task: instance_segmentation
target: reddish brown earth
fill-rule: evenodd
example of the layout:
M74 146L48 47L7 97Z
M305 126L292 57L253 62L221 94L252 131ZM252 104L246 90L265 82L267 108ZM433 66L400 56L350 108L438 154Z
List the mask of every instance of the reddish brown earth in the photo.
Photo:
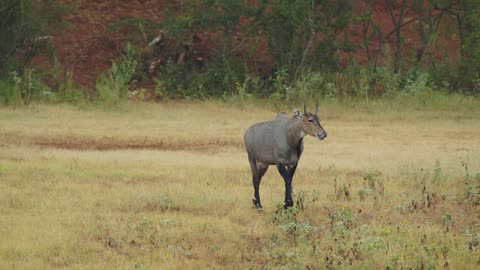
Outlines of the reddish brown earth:
M111 66L111 61L120 55L129 36L125 31L117 31L111 34L107 30L108 26L126 17L132 17L147 18L153 21L161 21L165 19L164 11L169 5L173 5L178 1L147 1L143 0L131 1L127 0L119 1L111 1L95 0L87 1L65 0L64 3L72 7L73 12L66 18L69 24L68 28L58 35L54 37L54 42L57 55L63 67L70 72L73 80L79 86L90 88L94 85L97 77Z
M123 18L128 17L143 18L155 22L163 22L166 17L165 12L167 7L176 12L180 1L132 0L116 0L112 1L94 0L87 1L69 0L62 1L72 7L72 12L67 15L66 20L70 23L68 28L54 37L54 44L63 72L68 71L70 77L78 87L85 89L94 89L95 82L99 75L109 69L112 60L120 56L125 47L125 44L134 33L125 29L113 32L106 31L108 27ZM450 59L456 59L458 52L458 38L453 30L445 27L425 51L424 62L434 58L439 59L445 51ZM402 28L402 34L405 39L402 55L414 56L420 42L417 23L414 22ZM393 29L393 25L384 1L379 1L374 4L374 21L382 27L382 33L390 33ZM214 43L211 36L207 37L198 33L193 40L194 51L198 53L197 58L206 61ZM267 45L263 44L258 49L256 59L260 65L255 67L256 70L266 70L261 64L270 62ZM350 28L350 37L355 44L362 44L361 26ZM365 49L359 48L353 54L353 59L363 66L367 61ZM374 41L370 44L373 55L378 51L378 41ZM358 1L356 9L360 14L365 7L364 1ZM394 47L394 34L387 40L392 51ZM150 88L149 82L142 82L146 88ZM405 20L414 15L409 12ZM150 41L135 46L145 46ZM345 64L350 55L343 58ZM236 40L241 40L240 33Z

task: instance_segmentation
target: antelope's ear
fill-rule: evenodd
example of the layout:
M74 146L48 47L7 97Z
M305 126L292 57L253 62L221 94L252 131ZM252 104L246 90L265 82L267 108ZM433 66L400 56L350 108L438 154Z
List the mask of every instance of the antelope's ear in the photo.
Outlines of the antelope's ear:
M294 118L301 118L303 117L301 111L297 109L295 109L293 110L294 116Z

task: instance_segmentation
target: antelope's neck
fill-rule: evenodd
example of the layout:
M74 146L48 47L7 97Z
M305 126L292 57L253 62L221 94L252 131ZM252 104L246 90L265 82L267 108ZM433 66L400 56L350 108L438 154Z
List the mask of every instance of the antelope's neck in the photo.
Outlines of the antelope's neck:
M301 119L293 118L295 119L291 119L287 125L287 136L288 144L293 147L296 147L301 141L306 134L303 130L302 127L302 121Z

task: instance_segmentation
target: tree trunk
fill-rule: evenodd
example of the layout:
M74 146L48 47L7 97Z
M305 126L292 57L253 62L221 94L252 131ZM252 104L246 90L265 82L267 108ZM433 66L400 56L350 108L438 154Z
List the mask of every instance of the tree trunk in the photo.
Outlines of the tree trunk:
M465 92L479 94L480 92L480 83L477 81L480 80L480 65L479 61L480 49L480 39L479 35L480 27L480 21L478 17L480 10L480 4L475 0L464 0L460 2L459 11L456 15L459 30L460 42L460 59L459 82L460 87L462 87Z
M406 7L406 0L402 0L399 13L397 18L395 17L394 10L394 0L385 0L394 28L395 34L395 41L396 47L394 57L394 73L397 74L400 68L401 55L402 47L403 43L401 35L401 29L405 15Z

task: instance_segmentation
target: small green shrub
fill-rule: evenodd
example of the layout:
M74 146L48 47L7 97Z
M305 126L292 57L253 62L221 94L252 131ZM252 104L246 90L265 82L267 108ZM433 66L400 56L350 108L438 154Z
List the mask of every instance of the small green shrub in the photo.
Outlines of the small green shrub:
M378 171L369 171L366 176L363 177L365 187L372 191L382 195L384 194L384 186L383 182L380 178L382 174Z
M432 180L431 178L432 183L442 183L446 181L447 179L447 178L442 169L440 164L439 160L436 160L434 165L433 167L433 171Z
M381 94L391 97L395 95L398 90L399 86L400 78L401 80L400 74L395 74L392 69L386 66L382 67L380 67L376 69L376 73L374 75L374 81L379 87L383 89Z
M475 177L468 178L465 182L465 195L464 195L466 202L471 203L471 204L476 206L480 206L480 173L477 173Z
M249 74L245 74L245 79L242 83L238 82L235 83L235 88L233 93L229 94L225 91L222 97L223 101L236 104L242 106L246 104L254 101L255 93L259 93L262 86L262 81L257 77Z
M32 69L26 68L23 73L24 74L19 75L16 71L12 72L12 76L17 94L17 102L20 98L23 101L24 105L29 105L31 100L32 92L33 80Z
M155 83L155 87L154 92L156 98L163 99L168 99L168 92L165 86L165 82L159 79L154 79Z
M459 68L458 64L455 64L454 61L450 60L445 50L441 53L443 53L442 59L441 61L437 59L429 61L429 64L427 68L428 72L430 78L434 89L440 89L438 90L449 89L453 89L457 83L459 76L458 77Z
M97 100L106 104L118 105L125 101L128 96L128 87L129 85L136 75L138 63L136 59L136 54L133 48L130 44L126 44L126 54L121 57L118 61L113 60L110 70L106 73L101 75L97 80L96 86L97 92Z
M2 103L8 105L17 103L17 92L15 88L10 82L2 80L0 80L0 104Z
M171 200L171 198L163 194L144 194L138 196L135 201L133 207L134 212L147 211L157 211L161 212L168 211L179 211L179 206L175 202Z
M74 87L69 84L64 90L58 93L56 93L58 102L63 102L76 105L87 102L88 101L84 95L82 94L81 90L78 89Z
M37 100L47 102L53 102L57 100L57 93L53 92L47 85L43 83L38 72L30 68L25 68L23 73L12 72L12 80L14 85L14 89L16 93L15 104L18 104L21 100L24 105L29 105L32 100Z
M357 192L358 195L361 201L364 201L368 196L371 192L371 190L369 189L364 188L360 188Z
M476 249L480 249L480 232L473 230L466 230L465 232L467 240L467 246L468 250L473 251L471 252L478 250Z
M414 96L419 96L432 90L429 86L431 80L429 74L425 72L420 71L414 67L407 76L403 92L404 94Z
M371 92L370 86L369 71L366 69L361 69L359 74L358 77L358 81L355 85L354 90L353 92L354 96L360 97L364 97L367 102L368 102L370 96L372 91Z
M246 81L246 75L248 72L245 65L237 58L225 52L220 51L216 53L219 55L215 57L211 61L207 66L207 71L202 75L203 81L203 93L207 96L216 96L218 97L228 95L236 95L237 85Z
M445 214L441 219L442 225L444 226L445 230L445 232L449 232L454 224L454 222L452 216L449 214Z
M195 81L193 77L194 74L186 63L175 63L173 60L169 59L165 64L159 67L159 73L156 79L157 85L156 92L158 91L161 96L167 95L174 98L184 98L188 96L187 89L190 89L194 96L194 97L203 95L203 84L199 83L198 78ZM193 82L197 82L194 84Z
M468 164L465 161L461 160L462 167L463 167L465 172L464 181L464 198L465 202L469 203L475 206L480 206L480 173L476 173L475 175L471 175L468 168Z

